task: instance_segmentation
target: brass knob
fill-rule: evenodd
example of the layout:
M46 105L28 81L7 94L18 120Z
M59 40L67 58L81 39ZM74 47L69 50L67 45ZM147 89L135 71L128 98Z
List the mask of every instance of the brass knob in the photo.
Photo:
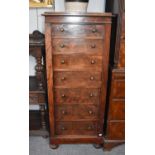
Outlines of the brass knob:
M66 46L64 44L60 44L60 47L63 48Z
M96 46L97 45L93 44L92 43L91 48L95 48Z
M62 81L66 79L67 78L63 77L61 79Z
M94 33L98 32L97 31L97 29L95 28L91 31Z
M92 115L93 113L93 111L89 110L89 114Z
M94 77L92 76L91 75L90 80L94 80Z
M61 94L63 95L60 97L64 98L65 96L65 94Z
M92 127L90 126L89 125L87 129L89 130L92 130Z
M91 60L91 64L95 64L95 60Z
M61 64L65 64L65 60L61 60Z
M65 130L65 127L62 127L61 130Z
M64 32L64 28L62 26L60 29L61 32Z
M62 113L63 115L67 113L63 110Z
M93 97L93 93L92 94L91 92L90 97Z

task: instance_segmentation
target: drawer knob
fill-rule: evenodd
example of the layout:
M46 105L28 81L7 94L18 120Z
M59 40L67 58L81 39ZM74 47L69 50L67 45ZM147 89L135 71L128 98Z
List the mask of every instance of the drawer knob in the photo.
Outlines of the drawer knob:
M63 48L66 46L64 44L60 44L60 47Z
M62 81L66 79L67 78L63 77L61 79Z
M62 26L60 29L61 32L64 32L64 28Z
M98 32L97 31L97 29L95 28L91 31L94 33Z
M95 60L91 60L91 64L95 64Z
M63 127L60 129L64 131L65 129L65 127Z
M62 94L61 98L62 96L62 98L66 97L65 94Z
M93 75L92 77L91 75L90 80L92 80L93 82L94 79Z
M93 97L93 93L90 93L90 97Z
M65 64L65 60L61 60L61 64Z
M62 113L64 116L66 114L65 110L63 110Z
M94 112L90 110L88 111L90 115L94 114L92 113Z
M88 130L92 130L92 126L88 126L87 130L88 128Z
M93 44L92 43L91 48L95 48L96 46L97 45Z

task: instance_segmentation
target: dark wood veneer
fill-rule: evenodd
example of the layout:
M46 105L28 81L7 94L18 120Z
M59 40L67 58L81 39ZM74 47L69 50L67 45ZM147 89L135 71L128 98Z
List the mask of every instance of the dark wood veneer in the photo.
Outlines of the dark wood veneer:
M29 113L30 117L29 118L29 125L30 135L36 135L47 136L48 134L48 124L47 111L45 107L47 102L46 92L45 77L44 64L42 60L42 58L44 58L45 51L44 46L45 46L44 41L44 35L38 31L36 29L29 37L29 55L31 55L35 57L36 61L35 72L36 70L35 76L30 76L29 79L29 104L34 105L39 105L40 109L36 111L37 110L34 111L30 110Z
M103 149L109 150L114 147L125 142L125 0L108 0L106 5L106 11L114 13L113 14L113 20L111 38L110 53L110 67L108 87L108 91L106 108L104 132L104 140Z
M109 50L111 26L111 14L109 13L98 14L90 13L86 14L76 13L45 13L45 29L46 51L46 69L47 75L48 97L49 108L50 124L51 133L50 136L50 144L55 145L65 143L94 143L99 144L103 143L103 134L104 114L106 97L106 93L108 74Z

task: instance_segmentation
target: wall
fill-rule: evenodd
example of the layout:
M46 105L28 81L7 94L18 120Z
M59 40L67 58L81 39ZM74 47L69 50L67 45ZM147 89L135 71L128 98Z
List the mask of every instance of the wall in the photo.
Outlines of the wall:
M29 10L29 33L31 33L35 30L39 30L40 32L44 33L44 18L41 14L45 13L43 12L48 12L53 11L53 8L32 8L30 9ZM35 64L35 60L34 57L30 56L29 59L29 75L35 75L35 71L34 68Z

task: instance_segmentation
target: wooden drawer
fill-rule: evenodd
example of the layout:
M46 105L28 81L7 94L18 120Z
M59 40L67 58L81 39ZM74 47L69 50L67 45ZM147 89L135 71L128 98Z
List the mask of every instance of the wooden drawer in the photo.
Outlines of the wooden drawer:
M45 104L46 103L45 94L46 93L39 93L35 92L37 93L32 92L34 93L30 92L29 95L29 103L32 104Z
M104 37L104 25L84 25L68 24L64 24L56 25L58 24L53 24L52 27L52 36L53 38L57 38L66 37L64 38L74 37L78 38L79 37L95 37L93 38L97 37L102 38Z
M97 135L97 123L95 122L56 122L56 134L59 135Z
M53 61L54 67L54 69L63 69L72 70L77 69L75 70L80 70L85 69L83 70L91 69L97 71L101 71L102 69L102 57L100 56L93 56L81 54L72 54L66 55L61 54L57 55L54 55Z
M85 88L81 89L54 89L54 98L55 104L99 104L100 90L101 89L88 89Z
M125 96L125 80L123 79L117 79L113 81L112 93L113 99L118 98L123 98L124 100Z
M121 39L120 44L120 51L119 62L118 66L121 67L125 67L125 39Z
M109 118L107 119L112 120L125 120L125 101L123 100L119 100L115 101L111 101L110 105L109 114Z
M56 53L64 54L68 53L66 54L73 53L87 53L97 55L102 55L103 51L103 40L98 39L94 40L96 39L70 39L67 38L63 39L53 39L52 45L53 49L53 51L51 52Z
M87 72L83 71L79 72L81 71L65 72L56 72L55 70L54 75L54 84L55 88L82 88L80 87L89 88L100 88L101 86L101 72Z
M108 122L107 132L106 136L108 139L115 140L124 140L125 138L125 122L123 121L119 121L121 122Z
M83 119L81 120L88 119L98 119L98 105L89 105L83 104L85 105L67 105L55 106L55 117L57 121L66 121L79 120Z
M32 104L38 104L38 94L33 93L29 93L29 103Z

